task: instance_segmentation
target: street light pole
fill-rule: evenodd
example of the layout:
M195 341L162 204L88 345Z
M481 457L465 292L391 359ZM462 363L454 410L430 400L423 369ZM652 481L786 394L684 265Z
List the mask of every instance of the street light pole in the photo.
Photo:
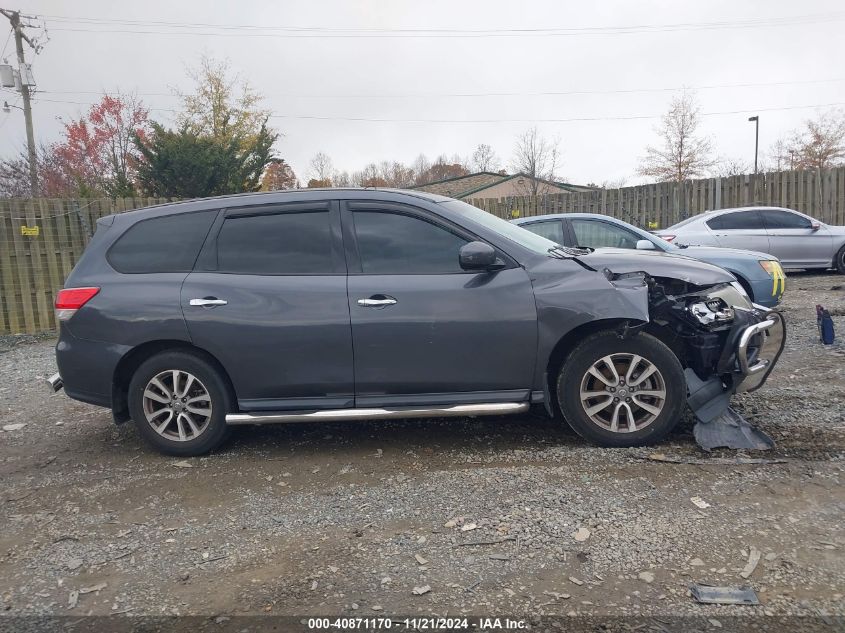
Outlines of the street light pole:
M748 119L749 123L751 121L755 122L755 143L754 166L754 173L756 177L758 170L758 157L759 135L759 116L753 116Z

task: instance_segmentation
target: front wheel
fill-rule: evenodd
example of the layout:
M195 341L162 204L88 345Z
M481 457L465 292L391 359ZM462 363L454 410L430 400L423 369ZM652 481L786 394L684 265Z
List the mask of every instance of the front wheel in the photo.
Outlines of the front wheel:
M658 442L666 436L679 421L686 398L686 385L682 366L673 352L657 338L643 333L624 339L612 332L602 332L584 339L568 357L560 371L557 383L557 394L560 407L567 422L578 434L600 445L611 447L641 446Z
M228 389L220 373L213 365L197 355L181 351L172 351L153 356L138 367L130 382L128 394L129 411L141 435L151 444L164 453L181 456L194 456L204 454L219 446L230 432L224 418L231 407Z

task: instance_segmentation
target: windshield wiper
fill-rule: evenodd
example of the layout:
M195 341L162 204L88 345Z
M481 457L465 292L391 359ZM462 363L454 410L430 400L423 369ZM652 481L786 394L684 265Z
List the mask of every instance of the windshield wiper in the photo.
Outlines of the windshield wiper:
M570 247L558 245L548 249L547 253L553 257L564 259L577 257L590 254L595 249L582 247Z

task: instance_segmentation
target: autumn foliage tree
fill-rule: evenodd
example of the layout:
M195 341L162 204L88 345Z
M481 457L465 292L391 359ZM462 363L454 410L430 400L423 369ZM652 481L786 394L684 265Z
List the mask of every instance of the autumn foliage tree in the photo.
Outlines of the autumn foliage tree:
M92 196L126 197L135 195L136 172L139 155L133 140L136 136L142 138L149 132L148 111L134 95L105 95L81 117L64 123L63 140L48 146L42 146L37 154L40 189L41 195L53 197ZM18 191L17 180L20 176L20 159L4 160L0 166L0 185L9 196ZM28 172L25 177L28 182Z
M277 159L270 163L267 167L261 179L260 191L272 191L292 189L299 186L297 178L291 166L282 159Z
M827 169L845 163L845 112L840 110L821 113L814 118L805 121L803 127L793 132L789 140L785 145L784 153L790 155L790 161L795 169Z

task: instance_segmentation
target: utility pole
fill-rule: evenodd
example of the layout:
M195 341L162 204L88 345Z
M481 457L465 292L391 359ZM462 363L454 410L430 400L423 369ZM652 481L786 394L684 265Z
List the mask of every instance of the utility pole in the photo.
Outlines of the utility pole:
M18 65L18 71L20 75L20 90L22 97L27 139L31 194L35 198L38 193L37 159L32 119L30 83L30 73L26 65L23 44L24 40L37 52L37 46L23 31L20 12L0 9L0 13L9 19L14 33Z

